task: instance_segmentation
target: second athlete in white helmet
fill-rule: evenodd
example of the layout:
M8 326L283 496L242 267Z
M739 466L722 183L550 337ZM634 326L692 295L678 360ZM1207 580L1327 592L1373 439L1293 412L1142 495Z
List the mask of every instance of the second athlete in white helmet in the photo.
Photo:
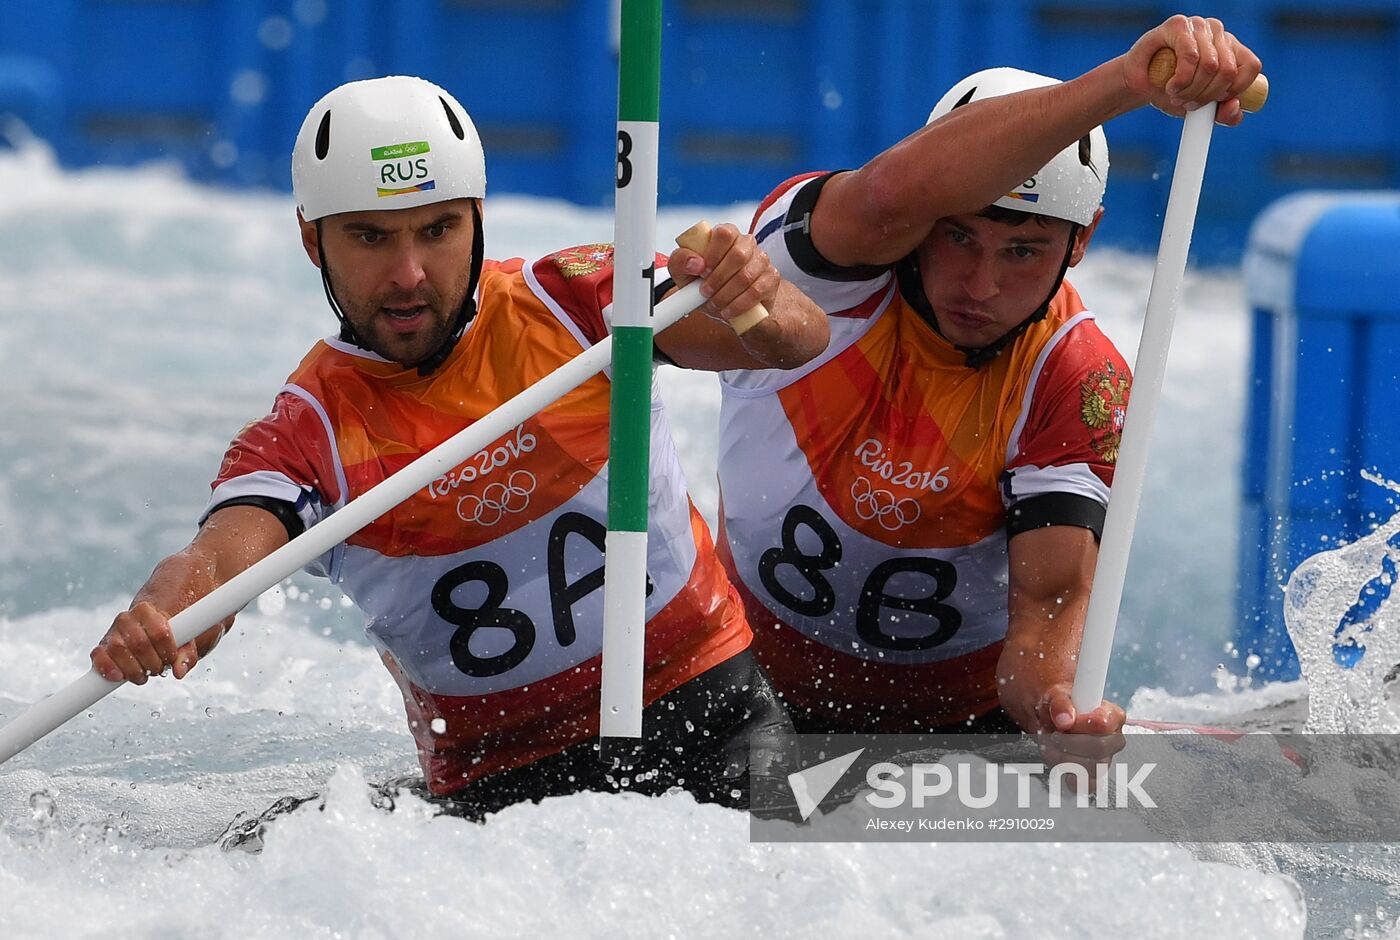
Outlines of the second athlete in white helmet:
M756 629L755 649L801 731L1004 731L1116 733L1125 715L1113 702L1079 712L1069 693L1130 387L1129 369L1065 274L1080 262L1099 222L1110 169L1103 122L1149 103L1175 116L1208 102L1220 102L1218 121L1240 122L1239 94L1259 75L1259 60L1216 20L1176 16L1144 35L1127 53L1067 83L1006 67L981 71L956 83L936 104L926 125L852 172L815 172L782 183L762 204L752 230L781 272L829 312L833 341L815 362L795 372L741 370L723 373L720 466L724 555ZM1164 47L1174 50L1179 66L1164 90L1152 87L1148 62Z

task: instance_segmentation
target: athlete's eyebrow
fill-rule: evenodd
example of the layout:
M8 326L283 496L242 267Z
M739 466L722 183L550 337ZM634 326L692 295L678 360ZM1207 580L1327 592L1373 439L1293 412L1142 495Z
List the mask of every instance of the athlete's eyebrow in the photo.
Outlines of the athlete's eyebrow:
M352 221L343 222L341 226L343 231L351 233L369 233L384 234L386 230L381 227L368 222Z
M367 233L386 234L390 230L367 221L345 221L341 227L343 231L353 234L363 234ZM420 230L459 222L463 217L463 212L450 210L441 214L433 220L418 227Z
M420 229L425 229L455 223L459 221L463 218L463 214L459 211L450 210L443 213L432 221L420 227Z
M1009 242L1013 246L1043 247L1052 244L1053 239L1048 235L1025 235L1012 237ZM978 232L949 218L943 218L940 223L976 239Z

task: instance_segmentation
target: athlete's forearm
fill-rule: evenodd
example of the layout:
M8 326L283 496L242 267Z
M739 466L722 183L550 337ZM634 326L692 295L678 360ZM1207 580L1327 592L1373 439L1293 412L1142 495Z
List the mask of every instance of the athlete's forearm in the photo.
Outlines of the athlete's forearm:
M286 528L274 514L260 507L239 505L217 510L211 515L188 546L160 563L137 595L135 601L159 599L174 606L167 610L173 615L219 587L288 541Z
M117 615L108 631L90 653L94 668L109 681L127 681L143 685L149 676L160 673L173 666L177 677L183 677L201 654L215 645L224 625L200 637L190 650L177 648L169 622L170 618L217 587L216 566L192 545L160 561L137 593L128 609Z
M286 530L273 514L254 507L238 506L216 512L187 547L161 561L137 593L130 608L117 616L106 634L90 654L95 670L110 680L144 683L147 677L172 666L176 678L181 678L215 645L234 618L230 616L185 645L177 648L168 620L286 542Z
M1013 618L996 670L999 700L1002 706L1025 731L1053 730L1053 716L1045 712L1052 692L1068 692L1074 679L1079 641L1082 635L1083 617L1081 611L1077 618L1059 615L1038 618L1025 615Z
M679 286L703 273L702 293L706 300L700 309L656 335L656 344L673 362L685 368L710 370L792 368L807 362L826 348L830 336L825 314L817 304L784 279L752 235L741 233L731 224L721 224L711 231L703 253L681 246L670 256L668 268ZM768 314L741 334L733 326L749 318L760 304Z
M780 284L770 315L739 337L740 344L753 360L752 367L790 369L805 364L825 350L831 337L826 315L813 301L791 284L785 281Z
M820 254L838 265L889 264L905 256L921 243L939 218L981 210L1026 180L1055 155L1110 118L1141 105L1146 100L1130 91L1122 80L1122 66L1115 60L1064 84L974 102L925 127L879 155L857 171L835 177L826 186L813 212L812 239Z
M1007 638L1003 648L1011 655L1003 657L1008 663L1018 658L1034 665L1034 671L1039 681L1045 684L1073 680L1077 661L1078 646L1081 640L1087 602L1085 598L1072 600L1073 609L1068 611L1044 612L1039 616L1032 616L1024 612L1010 619Z
M979 211L1031 176L1054 156L1107 120L1148 104L1175 115L1212 102L1221 103L1216 120L1237 125L1242 117L1238 98L1259 76L1260 60L1217 21L1176 15L1141 36L1126 53L1069 82L979 101L954 110L873 159L858 171L833 178L823 190L812 216L812 242L829 261L843 265L890 264L916 248L940 217ZM1152 79L1151 60L1164 49L1172 50L1178 66L1163 88Z
M1097 554L1097 544L1090 529L1059 524L1013 535L1008 545L1009 576L1007 637L997 667L999 694L1003 705L1026 730L1051 727L1050 715L1043 714L1049 693L1067 689L1073 682Z
M221 585L226 578L221 578L217 559L210 556L193 544L159 562L133 599L132 604L150 603L169 617L186 608Z

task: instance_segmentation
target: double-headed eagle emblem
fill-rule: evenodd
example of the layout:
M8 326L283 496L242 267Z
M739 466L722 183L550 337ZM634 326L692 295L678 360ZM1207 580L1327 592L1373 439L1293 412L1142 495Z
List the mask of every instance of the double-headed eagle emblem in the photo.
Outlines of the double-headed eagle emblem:
M1105 360L1103 371L1091 371L1081 386L1081 419L1089 430L1094 451L1108 464L1114 464L1118 457L1131 382L1130 377L1117 369L1111 360Z
M567 249L556 253L551 257L557 268L566 279L570 279L595 273L612 263L614 249L612 244L593 244Z

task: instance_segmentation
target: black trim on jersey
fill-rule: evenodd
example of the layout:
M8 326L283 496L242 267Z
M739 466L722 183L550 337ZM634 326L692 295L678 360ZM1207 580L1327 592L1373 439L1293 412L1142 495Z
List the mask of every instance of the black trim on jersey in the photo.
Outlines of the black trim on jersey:
M894 265L897 284L902 298L909 307L939 336L943 335L937 323L936 317L923 287L921 271L916 252L912 252Z
M673 277L668 276L659 283L654 284L652 299L653 306L660 303L670 291L676 287L676 283Z
M1091 530L1097 542L1101 537L1106 513L1105 506L1091 497L1069 493L1045 493L1025 498L1014 504L1007 512L1007 533L1009 538L1030 530L1059 525L1075 526Z
M262 509L274 515L285 527L289 540L297 537L305 531L305 524L297 512L294 503L266 496L249 495L231 498L212 508L206 517L206 521L219 511L226 508L237 506L251 506Z
M783 222L783 232L786 247L791 258L804 273L826 280L845 282L872 280L888 271L888 266L862 265L845 267L834 264L821 255L811 241L811 216L823 187L837 173L846 171L835 171L803 182L794 194ZM766 237L767 226L758 241Z
M668 276L663 281L654 284L652 296L653 307L661 301L676 285L673 277ZM652 358L654 364L675 366L679 367L677 363L658 347L653 338L653 354Z

